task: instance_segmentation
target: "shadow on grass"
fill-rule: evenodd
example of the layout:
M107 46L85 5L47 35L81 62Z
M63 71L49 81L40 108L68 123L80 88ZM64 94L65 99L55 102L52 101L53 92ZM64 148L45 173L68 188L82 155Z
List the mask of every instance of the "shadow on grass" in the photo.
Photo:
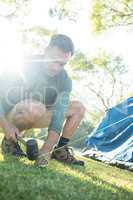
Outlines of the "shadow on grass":
M74 166L67 166L68 175L69 174L69 169L77 172L78 176L84 177L88 177L84 179L90 179L87 181L91 182L90 181L96 184L97 185L101 185L103 188L104 186L111 189L108 190L113 191L123 194L122 193L130 194L132 200L133 192L129 191L130 190L121 186L117 186L117 183L111 183L108 181L104 180L104 177L102 178L97 175L96 176L94 172L96 171L91 172L93 171L86 171L89 170L84 167ZM129 196L129 195L126 196L128 197L124 199L130 199ZM110 172L110 179L111 177L111 170ZM73 175L74 177L77 175ZM115 177L116 179L117 181L117 177ZM74 174L72 173L70 173L70 174ZM65 168L65 165L64 166Z
M17 199L26 200L32 199L33 200L46 200L44 199L51 200L82 200L80 199L89 200L109 200L107 199L116 200L132 200L132 193L125 190L112 184L110 184L103 180L97 177L93 176L88 180L84 180L83 176L81 171L81 177L75 175L71 175L67 171L63 173L57 168L56 170L56 164L53 160L50 164L54 163L54 166L47 168L43 169L39 169L35 168L32 162L27 163L27 160L21 159L14 159L11 157L7 157L6 160L0 161L0 198L3 200L7 200L8 198L11 200ZM73 171L76 170L77 174L79 169L71 167ZM61 166L64 167L66 166Z

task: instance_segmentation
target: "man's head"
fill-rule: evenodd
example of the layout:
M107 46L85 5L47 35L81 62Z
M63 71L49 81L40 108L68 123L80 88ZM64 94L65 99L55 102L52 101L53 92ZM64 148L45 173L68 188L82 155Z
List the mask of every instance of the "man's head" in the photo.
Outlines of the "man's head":
M52 37L48 46L45 51L45 57L49 74L50 76L54 76L58 74L63 68L64 66L69 60L74 53L74 46L72 41L68 36L60 34L59 34L52 36Z

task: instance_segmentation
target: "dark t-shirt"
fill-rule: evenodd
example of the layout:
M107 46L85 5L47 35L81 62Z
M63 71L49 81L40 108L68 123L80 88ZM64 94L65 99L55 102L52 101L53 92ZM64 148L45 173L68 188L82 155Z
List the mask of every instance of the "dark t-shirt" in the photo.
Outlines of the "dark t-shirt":
M36 101L38 101L46 105L46 107L52 106L54 109L52 120L49 127L49 130L53 130L60 134L62 127L64 121L65 113L68 108L69 100L69 96L72 89L72 82L67 73L63 68L60 73L57 75L53 77L49 76L46 70L45 69L45 65L44 61L43 56L35 56L31 58L26 60L22 69L21 73L6 73L1 75L0 80L0 112L1 116L7 114L14 106L15 105L21 101L27 99L32 99Z

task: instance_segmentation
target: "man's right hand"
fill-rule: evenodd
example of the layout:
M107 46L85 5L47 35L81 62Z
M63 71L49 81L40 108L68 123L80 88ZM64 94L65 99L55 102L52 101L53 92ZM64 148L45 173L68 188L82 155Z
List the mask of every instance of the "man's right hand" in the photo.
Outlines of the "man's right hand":
M5 136L6 138L11 140L15 142L17 142L17 136L20 136L20 132L19 132L18 128L17 128L11 124L7 124L9 125L4 128Z
M17 128L12 124L5 119L6 118L1 118L0 120L0 124L3 129L4 133L5 133L5 137L8 139L13 140L11 141L17 142L17 136L20 136L20 132L19 132L18 128Z

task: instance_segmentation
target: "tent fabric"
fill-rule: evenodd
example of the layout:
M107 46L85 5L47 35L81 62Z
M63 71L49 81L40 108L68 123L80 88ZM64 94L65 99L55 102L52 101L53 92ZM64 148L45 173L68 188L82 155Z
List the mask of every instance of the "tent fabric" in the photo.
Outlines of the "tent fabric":
M114 165L126 166L130 168L131 170L133 167L133 97L129 98L123 102L111 108L107 111L106 115L95 130L87 137L86 141L87 149L83 154L85 156L89 157L106 162L107 162Z

